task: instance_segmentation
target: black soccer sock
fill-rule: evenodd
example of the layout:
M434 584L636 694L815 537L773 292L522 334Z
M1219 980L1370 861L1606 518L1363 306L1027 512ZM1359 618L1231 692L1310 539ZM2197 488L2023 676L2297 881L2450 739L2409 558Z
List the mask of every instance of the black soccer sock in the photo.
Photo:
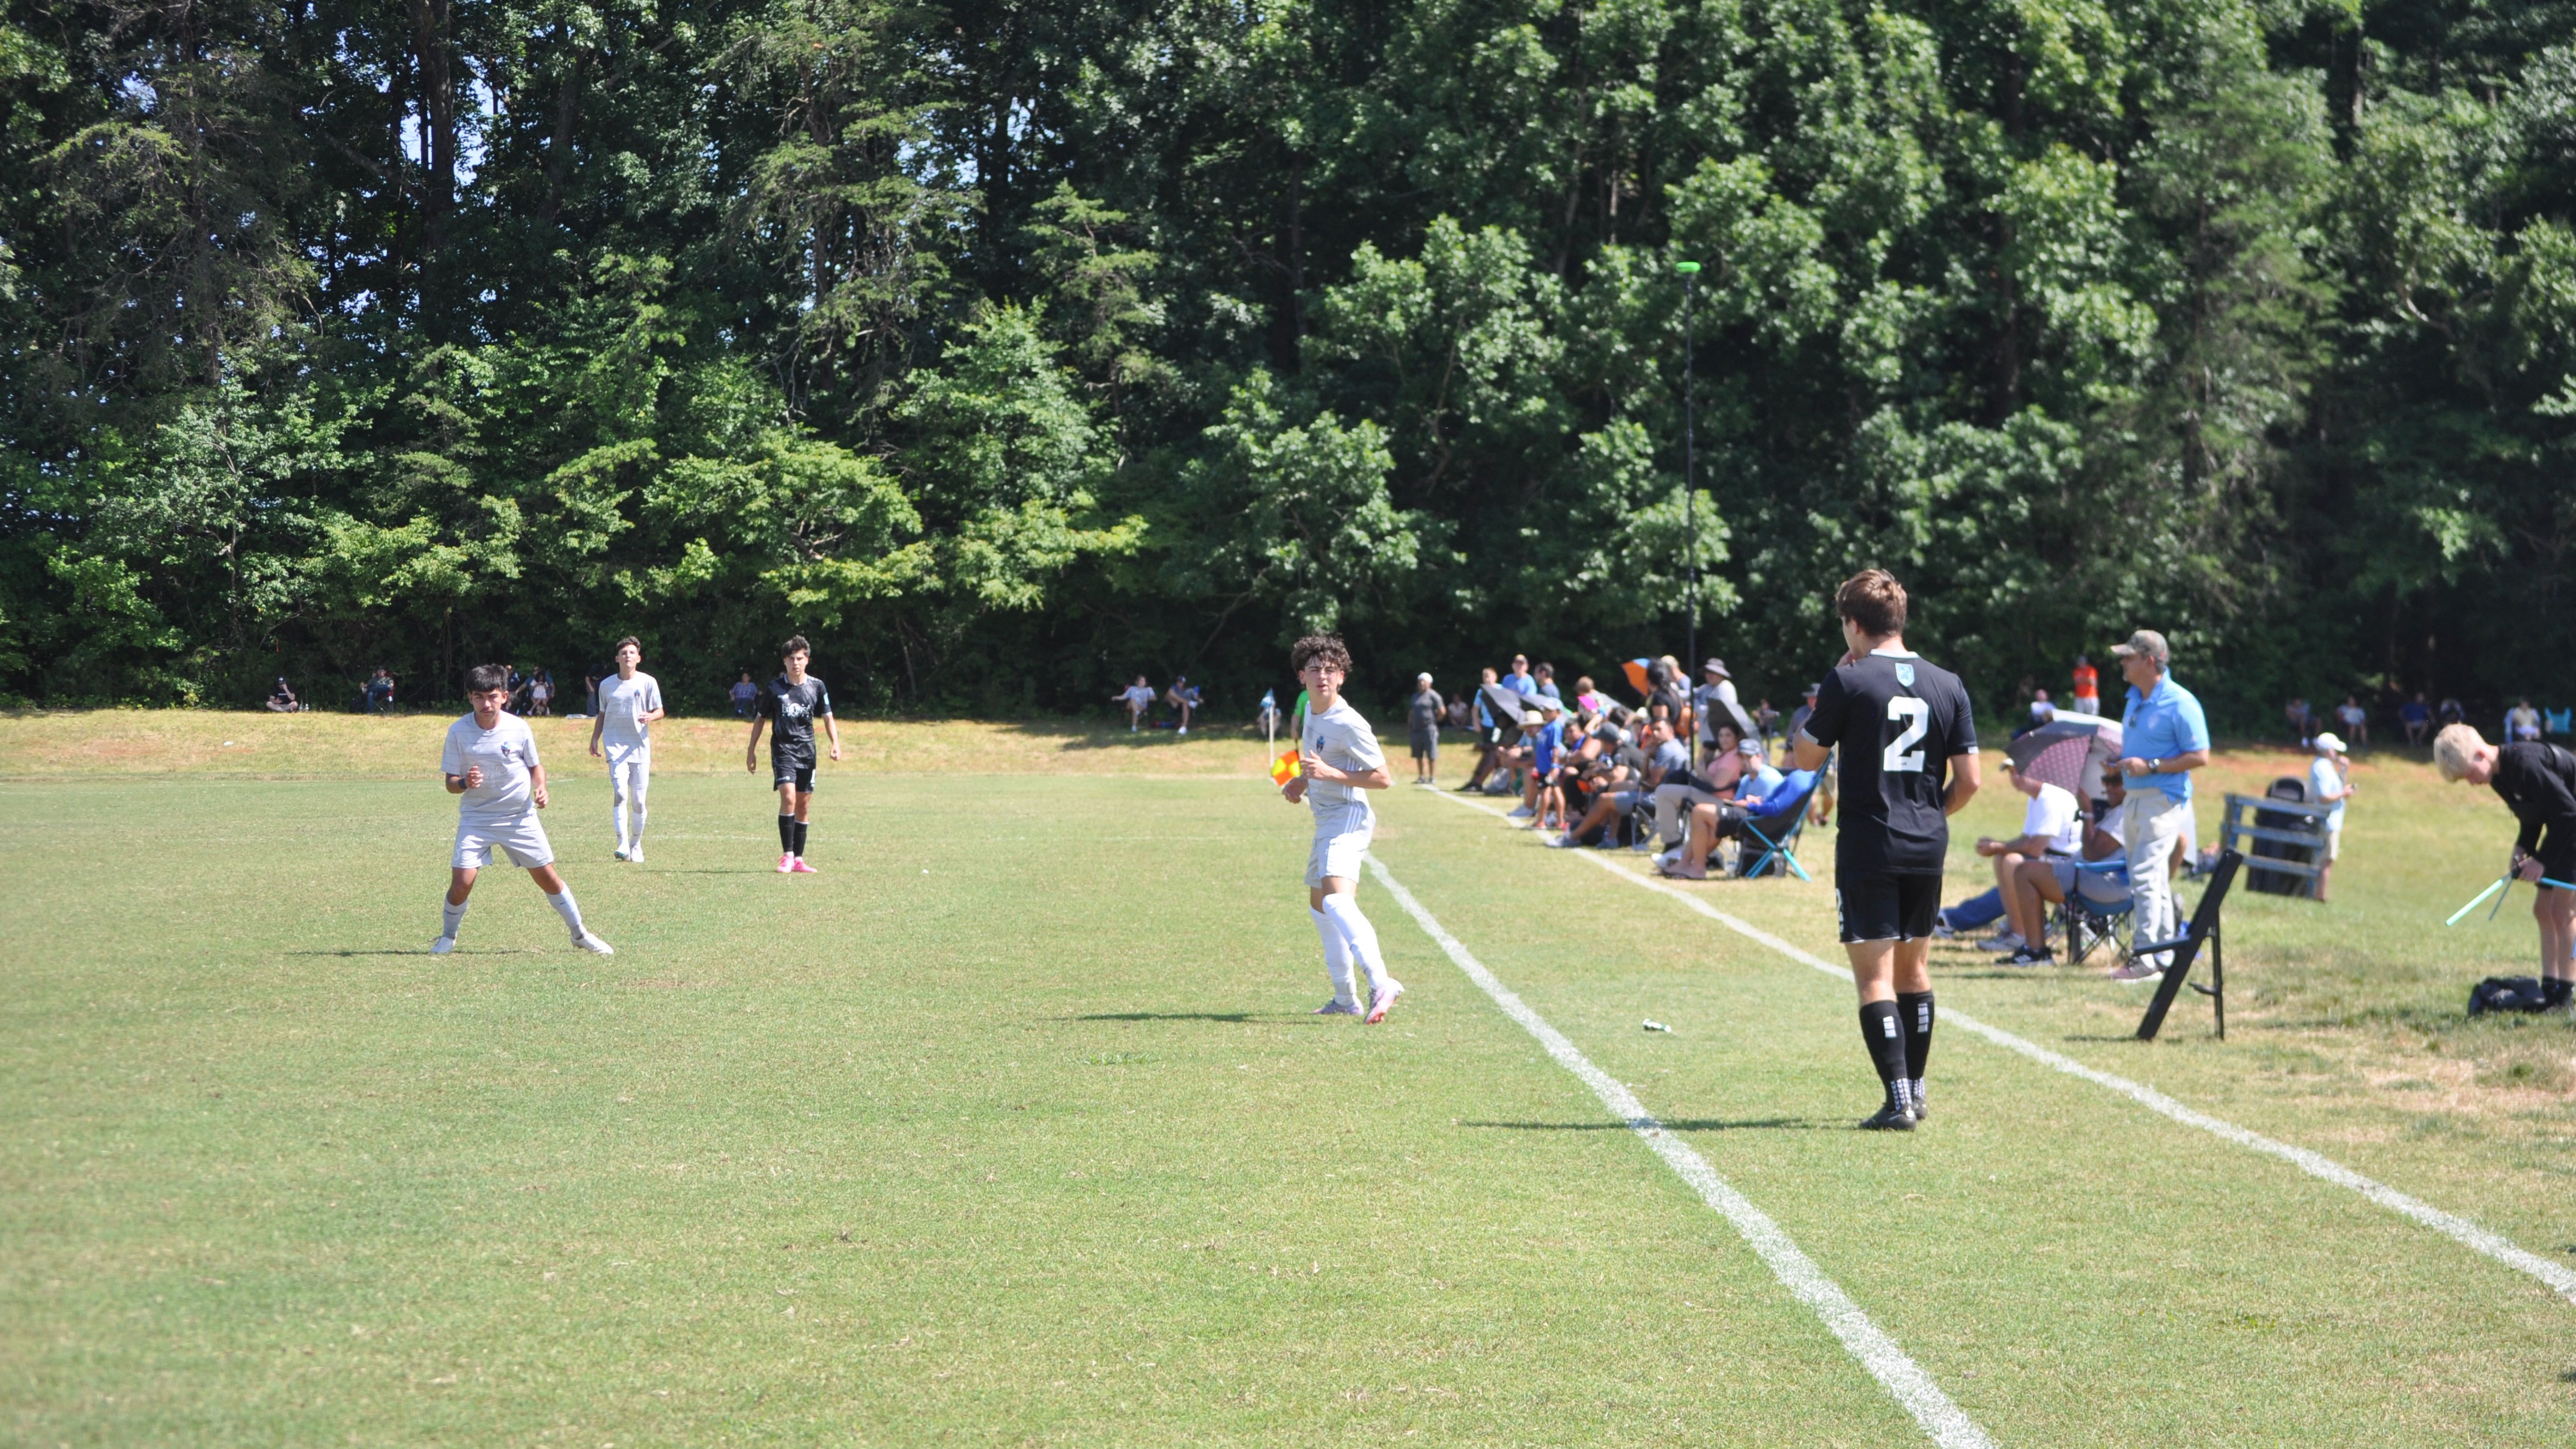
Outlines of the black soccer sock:
M2571 992L2576 992L2576 983L2562 977L2544 977L2542 981L2542 1009L2549 1009L2568 1004L2571 1000Z
M782 852L791 853L795 852L797 836L795 829L796 823L792 815L782 814L778 818L778 828Z
M1900 1084L1906 1081L1906 1037L1901 1027L1897 1005L1892 1002L1872 1002L1859 1007L1859 1018L1864 1040L1878 1074L1887 1088L1891 1104L1903 1104L1907 1099L1908 1088Z
M801 859L805 854L808 830L808 821L792 821L792 839L791 852Z
M1925 1077L1935 1020L1934 996L1931 991L1917 993L1899 992L1894 999L1905 1034L1906 1056L1906 1077L1919 1082Z

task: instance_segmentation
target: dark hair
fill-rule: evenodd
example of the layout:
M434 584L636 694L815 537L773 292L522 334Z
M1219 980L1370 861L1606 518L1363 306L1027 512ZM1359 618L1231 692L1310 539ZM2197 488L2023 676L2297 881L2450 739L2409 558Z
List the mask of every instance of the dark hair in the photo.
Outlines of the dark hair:
M1901 633L1907 623L1908 607L1906 591L1893 575L1882 569L1866 569L1843 582L1834 597L1838 617L1849 621L1872 637L1884 637Z
M1545 662L1540 662L1534 666L1533 672L1535 676L1553 679L1554 673L1552 664Z
M640 640L634 636L630 635L622 638L612 647L612 659L618 653L630 646L635 647L640 655L642 651Z
M811 654L811 647L805 636L798 634L789 637L781 646L780 654L781 660L798 653Z
M1315 634L1302 637L1292 646L1291 657L1292 669L1301 672L1312 661L1339 668L1346 674L1352 669L1351 657L1343 640L1336 634Z
M509 671L506 666L495 664L485 664L471 667L464 672L464 685L469 694L507 689L509 685Z

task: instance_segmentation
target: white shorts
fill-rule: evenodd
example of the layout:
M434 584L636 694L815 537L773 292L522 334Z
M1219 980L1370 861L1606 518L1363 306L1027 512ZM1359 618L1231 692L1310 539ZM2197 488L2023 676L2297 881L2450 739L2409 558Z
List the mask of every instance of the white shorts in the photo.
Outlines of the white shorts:
M1310 889L1320 889L1327 878L1359 879L1362 872L1362 858L1373 838L1374 814L1363 801L1318 814L1305 882Z
M2327 828L2326 835L2325 862L2329 864L2339 860L2340 848L2341 826L2338 824Z
M480 822L460 820L452 860L452 868L478 870L492 864L496 855L519 867L532 869L550 864L555 857L551 845L535 813L531 811L513 820Z

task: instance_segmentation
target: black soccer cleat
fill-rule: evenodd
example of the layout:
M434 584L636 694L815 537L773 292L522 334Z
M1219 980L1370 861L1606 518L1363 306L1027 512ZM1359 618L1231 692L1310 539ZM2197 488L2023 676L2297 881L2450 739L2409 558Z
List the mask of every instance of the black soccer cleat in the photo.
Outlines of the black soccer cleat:
M1891 1101L1859 1125L1860 1130L1873 1131L1913 1131L1918 1123L1918 1118L1910 1111Z
M1910 1090L1910 1110L1918 1124L1928 1118L1928 1094L1924 1084L1918 1080Z

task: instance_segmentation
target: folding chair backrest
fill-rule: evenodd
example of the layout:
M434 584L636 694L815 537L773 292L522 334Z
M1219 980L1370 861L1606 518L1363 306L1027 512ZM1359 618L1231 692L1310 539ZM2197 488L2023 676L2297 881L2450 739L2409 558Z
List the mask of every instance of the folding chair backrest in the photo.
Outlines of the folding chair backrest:
M1738 871L1741 878L1750 878L1766 872L1771 868L1774 858L1785 853L1793 854L1809 818L1809 810L1816 792L1823 782L1823 773L1819 771L1807 790L1800 794L1789 809L1769 816L1752 817L1746 823L1765 843L1752 868ZM1780 821L1786 821L1785 831L1777 828Z
M2545 732L2554 735L2562 735L2576 732L2571 726L2571 717L2576 717L2576 708L2543 711Z

